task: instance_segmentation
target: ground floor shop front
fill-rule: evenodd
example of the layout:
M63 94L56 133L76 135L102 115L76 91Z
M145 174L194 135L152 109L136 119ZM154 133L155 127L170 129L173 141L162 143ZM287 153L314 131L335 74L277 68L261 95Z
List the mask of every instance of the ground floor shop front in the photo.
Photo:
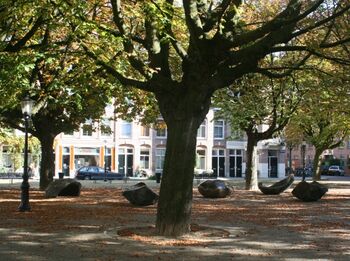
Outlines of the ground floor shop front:
M163 144L157 144L153 146L149 144L124 144L126 143L115 146L108 146L104 144L93 146L88 146L84 144L61 144L55 147L55 175L62 171L66 177L74 177L76 170L84 166L99 166L115 172L121 173L127 177L133 177L143 175L151 176L157 173L162 173L166 149ZM246 150L244 142L236 143L231 143L227 142L224 146L216 146L214 143L212 146L202 145L197 146L197 152L195 174L201 174L206 173L215 177L230 178L239 178L245 176L246 166ZM256 163L259 177L285 177L284 149L279 147L260 147L257 151Z

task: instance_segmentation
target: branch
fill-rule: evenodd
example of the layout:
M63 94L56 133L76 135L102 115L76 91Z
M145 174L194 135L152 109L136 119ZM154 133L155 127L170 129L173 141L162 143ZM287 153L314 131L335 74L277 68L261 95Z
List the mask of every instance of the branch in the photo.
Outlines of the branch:
M230 5L232 1L233 0L223 0L214 10L210 12L208 18L206 19L203 27L203 31L206 33L213 29L216 24L220 21L223 15L227 9ZM237 2L242 2L240 1L234 1ZM238 3L236 4L235 2L236 6Z
M288 26L296 22L296 18L299 18L300 5L297 0L290 0L288 5L285 10L284 10L273 19L265 24L259 28L245 33L234 36L230 42L231 46L234 47L241 46L257 40L272 32L272 31L279 30L283 27ZM322 0L318 0L318 2L323 2Z
M287 67L265 68L257 68L256 72L257 72L270 78L283 78L287 76L290 76L294 71L299 69L302 65L304 65L307 60L311 57L311 54L307 54L300 62L291 67ZM287 71L283 73L273 73L270 71L268 70L284 70L287 69Z
M130 52L132 52L134 48L130 40L128 40L128 36L127 38L124 20L121 9L121 0L110 0L112 7L113 16L113 20L117 27L120 33L124 40L123 43L125 51Z
M342 11L337 12L330 16L320 21L319 21L313 25L305 28L294 33L293 33L292 37L294 38L301 35L306 33L323 25L342 15L350 9L350 5L348 5L341 10Z
M44 22L43 16L41 15L40 15L32 27L16 44L12 45L9 43L4 50L4 51L11 52L16 52L20 50L21 48L25 46L25 45L29 40L37 31Z
M152 88L148 83L149 82L143 82L125 77L116 70L111 66L99 59L94 53L89 50L86 46L82 45L83 48L88 56L94 60L96 64L100 66L105 69L108 73L116 78L122 85L131 86L132 86L141 90L152 92L154 92L156 88Z
M185 13L185 17L186 21L192 40L196 41L203 38L203 27L199 14L197 7L197 1L195 0L183 0L183 4Z

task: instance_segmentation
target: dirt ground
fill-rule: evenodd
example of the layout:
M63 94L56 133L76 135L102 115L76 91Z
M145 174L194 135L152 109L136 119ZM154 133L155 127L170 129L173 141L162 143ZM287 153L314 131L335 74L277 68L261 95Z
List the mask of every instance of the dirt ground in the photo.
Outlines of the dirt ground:
M20 190L12 186L0 186L0 260L96 260L137 260L141 261L164 260L188 261L201 260L330 260L350 260L350 183L329 183L329 192L318 202L304 203L293 197L290 189L278 196L266 196L259 192L250 192L236 187L231 196L223 199L206 199L199 194L195 185L192 216L192 232L180 238L166 238L157 236L154 232L156 206L134 207L121 195L122 186L88 188L84 186L80 197L71 198L63 197L52 199L44 199L44 193L36 189L30 190L30 204L33 211L22 213L17 211L20 201ZM158 187L152 188L158 193Z

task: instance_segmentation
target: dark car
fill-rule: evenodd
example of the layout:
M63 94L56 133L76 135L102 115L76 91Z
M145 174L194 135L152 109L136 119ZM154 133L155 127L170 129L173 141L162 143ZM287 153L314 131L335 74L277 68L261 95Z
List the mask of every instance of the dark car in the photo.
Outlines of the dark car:
M82 167L76 171L76 179L85 180L120 180L124 178L124 175L119 173L111 172L109 171L105 172L104 168L99 167L95 166L85 166L87 167Z

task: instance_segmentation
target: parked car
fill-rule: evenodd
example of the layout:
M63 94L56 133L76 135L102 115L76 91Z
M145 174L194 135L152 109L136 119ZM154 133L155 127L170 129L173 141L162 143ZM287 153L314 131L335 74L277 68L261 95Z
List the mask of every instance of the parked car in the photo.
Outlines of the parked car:
M331 165L328 169L328 175L337 175L344 176L344 169L340 166L335 165Z
M104 168L99 167L95 166L85 166L87 167L82 167L76 171L76 179L85 180L120 180L124 178L124 175L122 174L108 171L108 170L105 172Z

